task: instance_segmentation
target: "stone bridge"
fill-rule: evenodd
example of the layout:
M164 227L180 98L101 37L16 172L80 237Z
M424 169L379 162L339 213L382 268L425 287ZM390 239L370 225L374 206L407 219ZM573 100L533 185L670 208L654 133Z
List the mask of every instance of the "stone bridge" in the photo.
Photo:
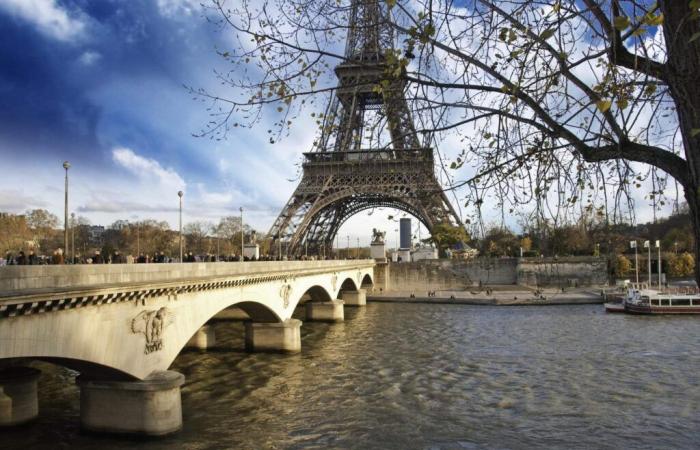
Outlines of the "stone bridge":
M95 431L166 434L181 428L180 386L185 382L182 374L166 370L186 345L206 348L215 338L206 323L217 314L226 314L245 319L245 343L248 351L297 352L301 350L300 321L292 318L296 306L305 304L307 320L343 321L343 306L364 306L366 289L373 286L374 260L318 261L52 266L11 266L0 268L0 364L6 367L0 373L0 425L17 424L38 415L36 388L38 371L22 365L23 360L41 359L80 371L78 380L81 390L81 421L84 428Z

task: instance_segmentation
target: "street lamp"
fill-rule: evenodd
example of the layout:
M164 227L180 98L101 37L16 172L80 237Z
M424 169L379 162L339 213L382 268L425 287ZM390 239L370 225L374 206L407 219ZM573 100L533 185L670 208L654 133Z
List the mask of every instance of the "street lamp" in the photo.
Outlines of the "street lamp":
M65 191L64 214L64 249L66 252L66 257L68 253L68 197L69 199L68 192L68 170L71 166L68 161L63 161L63 167L65 170Z
M637 242L636 240L634 241L630 241L630 245L635 251L635 268L636 282L638 286L639 284L639 278L638 257Z
M357 254L356 256L358 260L360 257L360 239L361 238L357 237Z
M349 249L350 243L350 237L351 236L347 235L347 243L346 254L346 258L344 259L349 259L350 257L350 253Z
M75 241L74 237L75 221L75 213L71 213L71 239L72 259L72 263L75 264Z
M657 248L658 254L657 261L658 279L658 283L659 291L661 290L662 278L662 266L661 253L661 249L660 240L656 240L655 243L655 247Z
M244 237L243 216L243 207L239 207L241 222L241 253L239 259L240 262L243 262L244 258L243 259L244 243Z
M179 190L177 194L179 198L179 245L180 261L182 264L183 260L183 245L182 222L182 198L184 194L184 192Z

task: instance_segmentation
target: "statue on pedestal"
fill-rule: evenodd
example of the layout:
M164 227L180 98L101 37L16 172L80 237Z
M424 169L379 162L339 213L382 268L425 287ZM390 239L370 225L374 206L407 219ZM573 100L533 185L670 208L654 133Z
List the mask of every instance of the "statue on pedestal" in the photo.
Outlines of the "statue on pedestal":
M373 228L373 232L372 243L375 244L383 244L385 239L386 233L385 231L380 231L375 228Z

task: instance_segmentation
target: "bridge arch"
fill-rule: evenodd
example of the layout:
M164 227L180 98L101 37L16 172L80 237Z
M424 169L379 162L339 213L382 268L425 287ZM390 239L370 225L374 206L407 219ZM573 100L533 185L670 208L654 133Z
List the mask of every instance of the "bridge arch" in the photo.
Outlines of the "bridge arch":
M89 378L102 378L118 380L135 380L139 378L116 367L101 364L96 362L74 358L66 357L37 356L27 359L41 361L66 368L80 373L80 375Z
M344 279L340 286L339 291L339 292L346 291L354 291L358 290L357 282L352 278L349 278L349 277Z
M320 285L314 285L305 291L299 298L297 302L297 306L298 306L310 301L321 302L327 302L333 299L332 295L327 289Z
M374 282L371 275L369 273L365 274L359 286L363 289L372 289L374 285Z

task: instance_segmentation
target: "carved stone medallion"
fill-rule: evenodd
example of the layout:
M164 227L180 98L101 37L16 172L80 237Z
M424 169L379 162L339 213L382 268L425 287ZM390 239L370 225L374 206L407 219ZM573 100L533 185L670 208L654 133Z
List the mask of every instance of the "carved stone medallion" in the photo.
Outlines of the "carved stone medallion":
M280 296L283 300L283 307L286 309L289 305L289 301L292 291L292 286L289 284L284 283L281 287L279 293Z
M131 320L131 332L136 334L140 333L144 335L146 339L144 353L148 354L163 349L163 331L169 325L174 322L174 314L165 307L155 310L145 310L138 314L135 318Z

